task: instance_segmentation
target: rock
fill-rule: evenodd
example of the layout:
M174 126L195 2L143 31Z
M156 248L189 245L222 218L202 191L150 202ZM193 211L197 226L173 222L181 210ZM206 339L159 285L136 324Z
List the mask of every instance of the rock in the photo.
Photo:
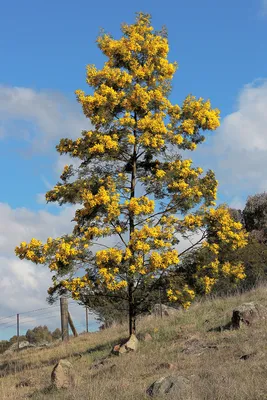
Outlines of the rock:
M169 316L177 314L178 310L179 309L162 304L155 304L152 309L151 312L152 315L157 316L161 316L161 312L162 314L162 316Z
M132 351L137 351L138 347L138 343L139 343L137 338L133 333L128 340L121 344L115 345L113 348L112 353L116 355L124 354L129 352Z
M56 387L57 389L74 387L73 386L75 383L74 373L72 364L69 361L65 360L60 360L56 365L53 370L51 374L51 378L52 386Z
M152 341L153 339L151 335L149 335L151 334L147 332L145 333L140 333L137 335L137 339L141 341L147 342L148 341Z
M42 341L44 342L37 343L36 347L37 346L39 348L43 348L52 347L53 345L53 343L52 342Z
M245 354L238 358L241 360L247 360L252 357L256 355L256 352L252 352L254 353L246 354Z
M137 337L133 334L132 334L129 339L124 345L128 352L129 351L137 351L138 347L138 341Z
M151 397L155 397L171 393L175 394L178 396L187 396L189 392L190 388L190 381L182 376L172 377L174 376L168 376L166 377L162 377L153 383L147 390L147 394Z
M165 362L160 364L156 367L156 370L163 369L167 369L172 370L176 369L176 365L172 363Z
M114 346L112 350L112 354L119 355L120 354L119 351L121 347L121 346L122 345L118 344Z
M30 343L27 341L23 341L19 343L19 350L25 350L31 348L33 348L37 347L35 345ZM14 343L2 354L6 355L11 354L16 351L18 351L18 347L17 343Z
M245 303L241 305L233 310L232 321L232 328L235 329L239 329L241 326L241 324L248 325L252 325L255 321L265 319L267 316L267 309L261 305L251 302L249 303Z

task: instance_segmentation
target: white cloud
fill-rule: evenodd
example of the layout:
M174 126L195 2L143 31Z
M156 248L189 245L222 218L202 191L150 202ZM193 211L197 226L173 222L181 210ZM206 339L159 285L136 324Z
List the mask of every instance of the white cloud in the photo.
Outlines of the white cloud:
M265 16L267 15L267 0L261 0L261 14Z
M245 206L245 201L241 198L237 196L233 198L229 205L231 208L240 209L238 210L243 210Z
M75 207L67 207L63 208L58 215L54 215L46 211L33 212L25 208L12 209L8 204L0 203L0 219L1 223L0 228L0 254L3 256L9 256L13 254L14 248L21 241L27 241L34 237L44 241L49 236L55 237L71 231L72 224L70 221L73 219Z
M267 148L267 80L261 79L245 86L239 95L236 107L236 111L226 116L222 121L221 126L207 144L199 148L199 154L195 156L199 164L204 164L215 170L216 176L219 181L219 193L225 196L239 206L244 203L244 197L267 189L266 170Z
M58 158L54 168L55 172L59 177L62 173L65 165L72 165L75 167L73 168L78 168L80 164L80 162L78 159L70 157L69 155L64 155L66 154L62 155Z
M48 147L51 143L57 142L60 137L78 137L83 129L90 129L90 122L82 115L80 106L75 102L70 101L61 94L51 91L36 91L29 88L0 86L0 118L1 122L0 131L0 137L16 137L24 140L30 144L31 148L38 151L42 151Z
M30 310L49 307L46 301L48 287L51 285L51 274L47 267L20 260L14 255L14 248L22 241L27 241L34 237L44 240L49 236L57 237L72 230L72 220L75 208L73 207L64 207L57 216L45 211L33 212L25 208L12 209L9 205L0 203L0 218L1 222L0 229L0 270L1 274L0 287L0 339L15 334L14 327L7 328L9 320L1 320L3 316L21 313ZM27 325L25 321L25 328L31 328L38 324L48 324L50 320L41 319L38 315L31 319L27 318ZM60 326L58 317L51 321L50 327ZM75 313L73 317L77 319L83 314L83 310L76 309ZM9 321L14 321L15 316Z
M225 150L229 149L230 150L235 147L240 150L249 152L258 151L267 151L267 115L266 111L267 101L267 80L258 80L253 83L245 86L239 97L237 107L237 111L224 118L222 125L218 143L223 146Z
M46 267L36 265L27 261L21 261L14 255L14 248L22 241L28 241L33 237L44 240L49 236L58 237L71 231L73 225L72 221L76 207L61 207L56 215L44 210L34 212L26 208L13 209L7 204L0 203L0 270L1 274L0 287L0 339L4 334L8 338L9 329L2 333L3 323L1 319L3 316L49 306L46 304L47 289L51 284L51 274ZM26 142L26 147L32 152L50 151L61 137L78 137L82 130L91 128L90 122L82 114L80 105L75 101L71 101L61 94L51 91L36 91L29 88L0 86L0 140L9 139L15 139ZM41 204L45 203L44 194L37 194L37 201ZM56 169L57 175L63 171L58 169L65 160L64 156L62 161L57 161ZM53 185L45 177L41 176L47 188L51 189ZM77 319L81 313L76 309L73 319ZM32 318L32 323L41 324L38 318Z

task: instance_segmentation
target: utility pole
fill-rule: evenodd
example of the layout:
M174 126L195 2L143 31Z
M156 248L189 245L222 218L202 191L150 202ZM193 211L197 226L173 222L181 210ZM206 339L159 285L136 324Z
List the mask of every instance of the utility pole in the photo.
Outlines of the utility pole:
M88 313L88 308L86 305L86 330L87 334L89 332L89 328Z
M17 314L17 348L19 351L19 337L20 333L19 324L19 314Z
M60 303L61 321L61 325L62 341L67 341L69 340L68 321L68 300L66 296L62 295L60 298Z

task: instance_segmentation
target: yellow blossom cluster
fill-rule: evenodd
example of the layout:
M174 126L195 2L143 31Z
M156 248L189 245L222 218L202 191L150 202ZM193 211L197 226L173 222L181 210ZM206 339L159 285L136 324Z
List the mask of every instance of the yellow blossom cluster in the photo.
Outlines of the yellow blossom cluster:
M186 284L181 288L183 289L178 290L171 288L167 290L167 296L170 302L179 302L186 310L190 306L192 302L195 297L195 291L189 288L190 287Z
M84 216L90 214L95 207L101 206L105 206L106 217L105 222L111 221L117 218L120 214L120 194L116 190L116 188L112 179L108 177L106 184L99 187L98 191L95 195L88 189L84 189L81 194L81 198L83 202L84 207L76 212L76 216L75 220L79 222L79 218Z
M155 149L161 149L164 145L164 140L160 134L155 134L146 131L143 134L140 138L139 143L140 143L145 147L151 147Z
M142 214L144 215L151 214L154 210L155 203L154 200L152 200L145 196L142 196L138 198L134 197L131 198L129 202L128 199L124 204L133 215L138 215Z
M100 268L107 266L109 264L113 264L117 266L121 263L123 256L123 251L116 248L109 248L105 250L96 251L96 263L98 266Z
M69 139L62 139L57 147L59 154L68 153L73 157L84 157L85 155L94 156L102 156L105 154L110 154L108 155L116 154L119 148L118 135L115 133L111 133L109 134L96 131L82 131L82 137L75 140Z
M97 134L95 140L95 144L91 147L88 148L88 152L92 154L93 153L105 153L111 150L118 150L118 137L116 134L110 135L103 135Z
M167 79L171 79L176 69L176 64L172 64L168 62L167 57L169 50L167 39L162 36L153 33L153 28L150 24L150 16L140 13L135 24L131 25L123 24L122 29L124 36L119 40L115 40L109 35L105 34L98 39L98 44L103 53L109 58L108 66L115 67L119 58L123 63L128 64L128 67L133 77L146 80L153 84L155 76L152 76L153 71L157 73L156 78L160 81ZM145 56L145 62L141 63L138 59L137 54L142 52Z
M122 91L118 91L109 86L105 84L101 84L99 88L96 89L93 95L85 95L84 91L80 90L76 90L77 99L81 104L83 108L84 115L89 118L94 125L98 126L102 124L109 122L104 114L96 112L99 108L109 108L111 114L117 106L121 103L125 96L125 93Z
M215 259L206 265L200 267L199 265L198 270L201 274L202 271L209 271L212 276L214 277L218 277L219 270L220 264L220 263L218 259L219 258L215 258Z
M135 256L134 260L132 260L132 262L129 266L129 272L133 274L137 273L141 275L146 275L148 272L147 266L145 264L145 260L143 255L141 254L139 254Z
M30 242L28 244L25 242L21 242L20 246L15 247L15 252L17 256L21 259L26 259L31 261L37 264L38 263L43 263L45 262L45 258L44 258L42 253L43 247L42 242L34 238L32 238Z
M168 132L163 119L165 115L163 112L151 113L153 112L148 112L148 114L144 116L145 117L139 119L137 126L139 130L144 132L144 133L148 132L152 134L157 134L160 136L168 134L166 133ZM142 135L140 139L140 140L142 144Z
M181 222L181 226L182 226L191 230L193 230L202 226L203 226L203 216L199 215L196 215L190 214L185 216L183 221Z
M172 193L175 199L189 199L198 204L203 199L206 205L212 205L217 195L217 182L212 171L209 171L204 177L200 177L203 172L201 168L191 168L192 160L187 159L185 160L178 160L164 164L164 169L156 168L155 171L155 175L158 180L162 180L167 186L170 194ZM160 171L164 170L165 174Z
M146 224L140 229L135 229L131 236L131 240L130 238L129 245L133 250L138 251L144 251L146 254L152 248L162 248L171 246L171 241L173 238L174 229L173 225L167 225L167 224L163 226L159 225L150 227Z
M109 235L111 232L111 228L107 226L108 227L102 228L102 229L96 226L89 226L91 227L81 228L80 229L80 233L81 231L83 235L82 239L83 241L90 240L91 240L96 237L103 237Z
M211 208L206 212L205 217L210 230L217 238L217 240L225 244L227 244L234 250L240 248L245 247L247 243L248 235L243 228L241 223L237 222L233 220L227 207L221 206L216 209L215 208Z
M57 262L59 261L63 263L63 264L67 264L69 263L69 259L78 255L79 254L79 250L76 247L75 243L71 242L66 242L63 240L58 244L57 249L57 250L55 254L55 259Z
M202 247L204 248L208 248L210 251L216 255L220 254L219 253L220 247L217 243L210 243L206 241L203 241L202 243Z
M217 280L216 278L207 276L203 276L205 277L200 277L198 281L199 281L199 283L203 285L205 293L207 294L211 292L211 290L215 284Z
M238 263L235 265L233 265L229 262L227 262L222 265L222 274L223 272L224 276L228 276L236 278L237 280L241 280L245 278L246 276L245 272L245 268L243 264L242 263Z
M209 100L205 102L202 98L196 99L196 97L189 95L185 100L183 104L181 112L183 121L180 127L181 133L184 132L192 136L197 128L198 130L200 126L202 130L214 130L218 128L220 124L219 117L220 113L218 109L212 109L211 105Z
M118 274L121 270L124 252L116 248L110 248L106 250L101 250L96 252L96 263L98 267L98 272L100 277L100 281L102 281L109 290L118 290L127 287L127 281L122 279L118 279Z
M166 174L166 173L165 171L161 169L157 169L155 174L156 178L160 178L159 179L163 178Z
M68 265L70 261L76 258L81 252L79 248L80 240L77 238L70 239L60 238L54 239L48 238L46 243L44 244L40 241L33 238L29 243L23 242L19 246L15 248L15 254L21 258L19 259L26 259L31 261L37 264L42 264L47 263L51 271L55 271L59 269L58 265Z
M106 63L102 70L98 70L94 65L87 65L87 77L86 82L92 87L97 88L103 84L109 86L116 85L117 88L125 88L131 83L133 78L131 74L127 73L128 72L119 68L112 68Z
M129 127L134 128L132 127L136 127L136 121L134 117L132 116L130 112L126 111L123 116L119 118L118 122L120 126Z
M62 286L72 293L72 297L77 300L79 299L80 295L80 289L82 289L88 286L90 286L91 282L86 274L85 276L81 277L74 278L69 280L65 280L61 281Z
M174 250L169 250L161 252L161 253L153 251L150 255L149 260L150 269L151 271L162 270L166 269L172 265L175 265L179 263L178 251L173 249Z

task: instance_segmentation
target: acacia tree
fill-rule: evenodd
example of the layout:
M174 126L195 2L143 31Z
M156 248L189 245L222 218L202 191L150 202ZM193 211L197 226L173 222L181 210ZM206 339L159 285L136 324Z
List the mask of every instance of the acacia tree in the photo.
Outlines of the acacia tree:
M54 272L54 289L63 288L71 292L74 299L78 300L86 296L109 295L127 302L130 334L134 331L136 314L158 282L166 277L169 284L167 295L169 300L179 302L187 309L196 293L185 280L179 278L179 263L185 253L198 246L205 246L211 253L210 264L198 267L194 277L207 293L221 274L231 275L237 279L242 279L244 275L242 264L220 263L220 253L225 247L236 249L246 245L246 236L240 223L234 221L225 207L214 208L216 196L217 182L212 170L203 175L203 170L192 166L192 160L182 158L183 150L195 150L204 139L204 131L216 129L219 125L219 110L211 108L211 102L189 95L184 101L181 107L168 99L171 89L171 81L178 65L167 60L169 48L165 30L156 33L151 25L150 15L139 13L133 25L122 24L122 37L117 40L104 32L97 40L98 46L107 59L102 70L92 65L87 66L87 83L93 90L93 94L87 95L80 89L76 93L85 115L91 122L94 128L83 132L77 140L62 139L57 147L59 154L67 154L79 161L79 166L66 165L61 176L61 180L46 196L47 202L70 203L80 205L74 216L75 226L72 234L54 239L48 238L46 244L34 238L28 244L24 242L15 250L20 258L47 265ZM191 241L188 248L179 253L180 238L187 238ZM197 239L192 243L192 236L197 234Z

